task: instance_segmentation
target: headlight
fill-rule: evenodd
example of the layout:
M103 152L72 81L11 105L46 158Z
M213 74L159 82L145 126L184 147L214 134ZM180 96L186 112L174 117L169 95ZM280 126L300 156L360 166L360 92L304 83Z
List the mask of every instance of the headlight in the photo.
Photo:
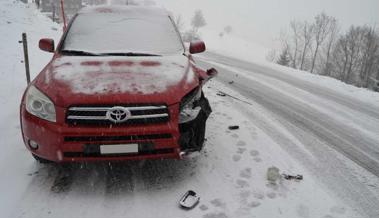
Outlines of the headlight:
M179 123L186 123L196 119L201 110L201 108L199 105L199 100L201 99L202 93L201 88L197 88L191 92L183 98L180 106L180 110Z
M29 113L42 119L44 119L52 122L56 122L56 114L55 107L52 101L44 94L35 87L34 86L30 86L27 91L26 96L26 109Z

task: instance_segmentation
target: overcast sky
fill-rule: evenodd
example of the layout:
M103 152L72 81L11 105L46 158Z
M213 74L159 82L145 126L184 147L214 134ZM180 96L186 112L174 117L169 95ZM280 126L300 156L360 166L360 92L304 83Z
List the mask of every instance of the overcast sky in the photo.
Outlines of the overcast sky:
M268 46L273 39L277 38L281 30L287 27L291 19L312 20L315 15L323 11L337 18L344 29L351 25L374 24L379 24L379 0L227 0L157 0L158 4L163 5L175 14L183 14L188 28L190 23L190 19L195 9L199 9L203 10L209 28L213 29L216 31L222 30L225 25L232 25L234 28L234 33L246 38L262 43Z

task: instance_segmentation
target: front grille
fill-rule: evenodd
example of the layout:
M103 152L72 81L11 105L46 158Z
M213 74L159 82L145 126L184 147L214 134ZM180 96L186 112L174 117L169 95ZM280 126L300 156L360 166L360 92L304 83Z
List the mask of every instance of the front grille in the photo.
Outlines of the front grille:
M66 121L69 125L88 125L99 126L122 125L145 124L149 124L167 122L169 119L169 114L168 107L164 105L147 105L140 106L136 105L130 106L78 106L70 107L67 112ZM117 123L110 120L107 116L108 111L116 107L121 107L125 109L130 112L127 121Z
M153 134L151 135L136 135L116 136L68 136L64 137L64 141L67 142L94 142L113 141L128 141L145 140L164 139L168 139L172 138L172 134Z

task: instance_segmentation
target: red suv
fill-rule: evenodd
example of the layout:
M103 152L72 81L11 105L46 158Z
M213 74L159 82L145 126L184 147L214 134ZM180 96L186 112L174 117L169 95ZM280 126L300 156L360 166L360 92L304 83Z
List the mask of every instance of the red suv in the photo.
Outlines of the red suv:
M24 143L38 161L43 162L107 161L118 160L163 158L179 158L185 153L202 150L204 141L206 120L211 112L210 106L202 91L203 84L217 73L214 69L205 71L195 66L191 54L205 51L205 43L198 41L190 44L189 54L185 49L179 34L169 13L165 10L149 7L122 6L108 7L92 7L83 9L72 19L55 50L53 39L40 39L39 46L43 51L54 52L53 58L42 71L26 89L21 105L21 124Z

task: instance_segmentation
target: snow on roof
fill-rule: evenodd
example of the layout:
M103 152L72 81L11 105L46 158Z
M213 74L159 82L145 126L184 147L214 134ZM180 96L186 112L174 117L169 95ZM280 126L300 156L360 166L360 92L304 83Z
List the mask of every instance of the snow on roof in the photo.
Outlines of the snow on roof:
M169 16L170 14L168 11L162 8L149 6L134 6L120 5L106 6L102 5L104 6L93 6L85 7L78 12L78 14L102 13L112 13L116 14L120 13L125 14L130 14L131 16L135 16L139 15L146 16L146 15L151 16Z

